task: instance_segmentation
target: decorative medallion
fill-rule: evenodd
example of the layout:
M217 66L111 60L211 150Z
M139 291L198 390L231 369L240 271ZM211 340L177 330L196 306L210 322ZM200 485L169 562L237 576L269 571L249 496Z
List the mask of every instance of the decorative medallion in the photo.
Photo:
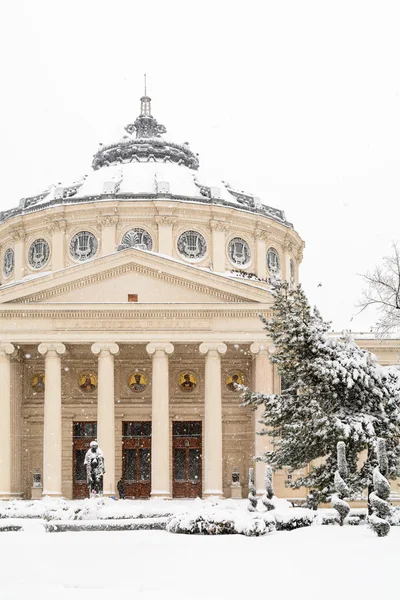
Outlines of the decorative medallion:
M46 240L40 238L34 241L31 245L29 249L28 255L28 259L30 266L34 269L39 269L43 267L47 262L49 258L50 252L49 245Z
M228 255L231 261L236 265L244 266L249 263L251 258L251 254L249 246L245 240L239 237L237 237L232 239L229 243L228 248Z
M3 272L5 277L9 277L11 274L14 268L14 251L12 248L8 248L5 253L4 255L3 264Z
M182 391L191 392L196 388L197 384L197 379L196 375L192 372L185 372L180 375L178 380L179 386Z
M88 231L81 231L74 235L70 243L70 250L71 256L77 260L82 261L87 260L91 258L96 254L98 247L98 243L96 238L94 234Z
M120 247L127 248L138 248L138 249L151 251L153 246L153 242L151 236L148 232L143 229L139 228L135 228L126 232L122 238L121 242Z
M92 372L85 372L80 375L78 381L80 389L85 392L90 392L94 391L97 387L98 381L97 379L97 375Z
M271 274L275 274L279 273L280 269L280 261L278 252L273 248L269 248L267 254L267 265L268 269Z
M227 388L231 391L236 391L236 385L243 385L244 383L244 377L242 373L240 372L235 372L228 376L226 380L226 384Z
M144 391L147 386L148 382L147 378L143 373L139 372L135 372L129 377L128 382L128 387L134 392L140 392Z
M207 244L205 238L197 231L190 230L181 234L178 239L177 246L179 253L186 258L192 260L198 260L204 257L206 253L207 248Z
M31 386L35 393L43 393L45 389L45 374L43 373L35 373L32 378L31 381Z

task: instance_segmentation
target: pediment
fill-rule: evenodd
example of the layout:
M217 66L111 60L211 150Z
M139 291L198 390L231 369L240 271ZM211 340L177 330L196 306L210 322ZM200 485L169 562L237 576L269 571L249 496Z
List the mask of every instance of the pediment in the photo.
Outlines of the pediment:
M268 302L270 298L268 291L244 280L232 279L170 258L132 248L39 277L0 288L0 303L119 303L128 302L129 295L137 295L138 303L177 303L181 304L200 303L215 303Z

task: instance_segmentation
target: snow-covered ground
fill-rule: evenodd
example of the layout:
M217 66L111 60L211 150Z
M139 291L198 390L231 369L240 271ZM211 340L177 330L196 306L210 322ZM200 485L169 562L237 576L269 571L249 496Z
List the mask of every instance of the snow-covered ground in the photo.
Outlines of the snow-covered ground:
M23 532L0 534L0 600L109 600L113 598L132 598L136 600L176 600L219 599L258 597L303 600L348 598L355 597L365 600L397 597L397 576L400 547L400 527L393 527L388 538L377 538L368 527L313 526L289 532L277 532L262 537L248 538L240 535L222 536L197 536L173 534L163 531L45 533L39 521L28 521Z

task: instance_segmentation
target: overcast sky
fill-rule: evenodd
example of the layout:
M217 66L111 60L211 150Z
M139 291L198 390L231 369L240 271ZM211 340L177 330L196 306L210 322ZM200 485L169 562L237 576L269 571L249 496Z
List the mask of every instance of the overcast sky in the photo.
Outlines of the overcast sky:
M300 277L312 303L317 304L325 318L332 320L335 330L369 331L374 322L374 313L355 314L363 283L358 274L374 267L390 250L391 243L400 237L399 201L400 187L400 46L398 2L340 1L183 1L88 0L26 1L1 2L2 35L0 39L1 61L0 126L1 210L16 206L21 197L32 195L59 181L67 182L91 171L92 156L99 144L120 139L125 125L137 116L146 71L154 116L167 127L170 140L189 141L193 150L200 153L201 173L226 180L261 197L265 203L282 209L306 243Z

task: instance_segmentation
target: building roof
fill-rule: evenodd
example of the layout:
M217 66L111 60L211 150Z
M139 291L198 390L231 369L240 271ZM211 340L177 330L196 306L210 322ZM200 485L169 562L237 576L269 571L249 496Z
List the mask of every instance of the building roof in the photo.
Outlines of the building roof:
M292 224L288 222L282 210L268 206L253 194L233 188L227 181L206 182L199 173L199 157L191 150L188 143L180 144L168 141L163 135L167 130L151 115L151 99L146 95L141 98L141 113L134 122L125 127L126 134L116 143L105 145L101 144L93 159L92 166L93 170L89 175L75 181L53 185L38 194L23 198L17 208L0 212L0 222L4 222L11 217L32 212L55 205L107 200L177 199L181 201L196 202L221 205L261 214L291 228Z

